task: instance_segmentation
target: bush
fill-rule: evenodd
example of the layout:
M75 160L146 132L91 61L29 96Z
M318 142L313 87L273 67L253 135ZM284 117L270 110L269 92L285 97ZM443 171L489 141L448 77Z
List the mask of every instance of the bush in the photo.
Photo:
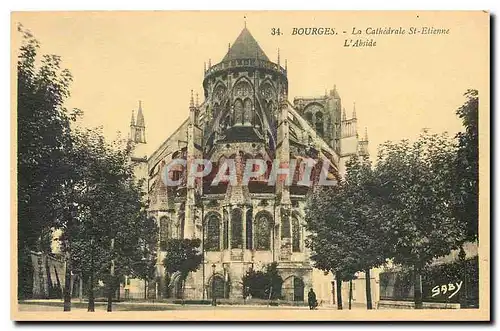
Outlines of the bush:
M277 263L273 262L266 267L264 271L256 271L252 269L248 271L242 280L243 282L243 294L245 297L250 294L252 298L269 299L270 294L271 292L271 300L273 300L281 298L281 289L283 282L283 280L279 274L277 268Z

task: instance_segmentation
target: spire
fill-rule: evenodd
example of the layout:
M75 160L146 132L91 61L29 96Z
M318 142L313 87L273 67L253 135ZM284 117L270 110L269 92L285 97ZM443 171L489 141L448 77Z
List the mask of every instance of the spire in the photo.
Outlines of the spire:
M193 91L191 88L190 104L190 108L194 107Z
M132 110L131 118L131 122L130 124L131 126L135 126L135 118L134 116L135 110Z
M287 71L287 59L285 59L285 71Z
M257 57L264 60L269 61L269 59L263 51L246 26L245 26L233 44L229 44L229 48L227 53L222 61L227 61L233 59L249 59Z
M365 141L367 142L368 140L367 127L365 127L365 131L364 140Z
M196 101L195 106L198 107L199 107L199 96L197 92L196 95Z
M345 121L346 119L346 113L345 106L343 109L342 120Z
M340 97L337 90L336 85L335 83L334 86L334 87L332 91L332 96L336 99L340 99Z
M208 62L208 67L210 70L211 66L211 59L209 59Z
M142 101L139 101L139 105L137 119L136 126L141 127L145 127L143 111L142 110Z
M352 118L355 119L356 119L356 106L355 101L353 105L353 109Z
M279 67L280 65L280 49L278 48L277 63Z

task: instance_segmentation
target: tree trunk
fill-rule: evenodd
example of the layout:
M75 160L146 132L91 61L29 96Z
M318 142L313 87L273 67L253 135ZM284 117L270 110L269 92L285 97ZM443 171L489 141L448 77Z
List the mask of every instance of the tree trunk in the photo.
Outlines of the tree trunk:
M79 301L82 302L83 302L83 282L84 276L82 272L79 276Z
M331 282L332 286L332 304L335 304L336 302L335 288L336 284L335 286L335 281L333 281Z
M467 296L467 271L466 254L462 244L459 253L459 258L461 269L461 277L463 281L463 288L460 294L460 307L463 308L467 308L468 299Z
M350 279L349 282L349 310L351 310L352 298L353 291L352 286L352 279Z
M147 281L148 280L144 279L144 300L147 300Z
M336 272L336 282L337 290L336 288L337 296L337 306L338 310L342 310L342 292L341 294L342 286L342 281L340 272Z
M95 310L94 290L94 279L93 270L91 270L90 277L89 291L88 298L88 312L94 312Z
M416 264L414 267L414 299L415 309L422 309L423 307L422 287L421 270Z
M71 261L70 252L68 248L68 252L66 254L65 282L64 291L64 306L63 311L71 311Z
M114 274L114 258L112 258L110 268L110 272L107 297L108 295L107 302L107 310L108 312L112 312L112 301L115 288L115 286L114 281L115 283ZM114 238L112 238L111 241L110 248L112 253L114 249Z
M181 288L182 294L181 292L182 301L182 305L184 305L185 295L185 278L183 278Z
M372 306L371 286L371 280L370 269L366 269L365 273L366 291L367 309L369 310L373 309Z
M107 312L112 312L112 303L114 287L112 276L110 276L107 293Z
M54 297L54 293L51 275L49 263L48 253L47 255L44 251L42 254L45 255L45 268L47 277L46 281L47 285L47 289L48 289L46 298L51 299Z
M120 288L121 282L119 281L117 281L115 285L116 285L115 291L116 293L117 301L119 302L121 297Z
M94 266L93 245L93 240L91 240L91 254L90 275L89 293L88 298L88 312L93 312L95 311L94 290Z

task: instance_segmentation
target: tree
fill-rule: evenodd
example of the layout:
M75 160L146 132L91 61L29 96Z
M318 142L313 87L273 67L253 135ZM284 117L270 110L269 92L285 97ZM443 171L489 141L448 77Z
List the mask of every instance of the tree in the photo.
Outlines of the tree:
M345 184L343 187L346 191L350 201L349 205L352 221L355 225L351 229L350 237L355 246L351 247L350 254L353 266L351 271L346 276L352 281L352 271L363 271L365 274L367 309L372 309L371 286L371 279L370 272L371 268L377 267L385 263L391 247L386 244L385 236L387 232L387 217L382 206L383 201L380 197L383 193L383 188L381 188L374 173L370 162L367 157L353 157L347 162Z
M311 258L314 262L316 268L333 273L336 279L337 305L338 309L342 310L342 293L341 291L342 281L346 279L346 273L350 273L355 267L355 262L351 254L352 246L349 235L353 225L347 193L345 188L346 182L341 182L336 186L328 186L318 187L309 195L306 206L306 226L311 234L306 243L311 250Z
M283 280L277 269L277 262L273 262L265 267L264 270L256 271L252 268L243 276L242 280L244 293L243 292L244 297L249 294L254 298L275 300L281 297L281 289L283 282Z
M352 281L355 277L356 272L363 271L366 276L367 309L372 309L370 269L384 263L388 249L384 239L385 220L378 196L380 191L370 163L367 158L354 157L347 162L345 179L335 188L317 188L308 201L306 219L309 229L312 233L309 239L309 245L313 251L312 258L320 269L334 272L337 283L337 294L338 308L342 310L341 281Z
M136 275L140 279L144 280L145 284L155 278L156 274L157 254L158 228L154 218L149 218L144 216L144 222L140 229L140 233L139 234L141 249L137 251L139 253L132 265L132 275ZM145 299L147 299L147 295L146 284L145 287Z
M184 282L189 273L198 270L202 261L202 256L200 248L201 243L201 239L169 239L166 244L166 256L163 261L166 274L169 275L168 279L172 279L172 275L178 271L180 274L180 280L183 282L182 287L184 290ZM168 283L167 286L171 286Z
M63 201L61 186L63 184L64 166L63 156L70 137L70 124L79 114L78 110L70 111L64 107L64 102L70 95L69 88L72 78L69 71L61 68L61 58L55 55L44 55L39 59L38 52L40 44L29 31L18 25L18 31L22 34L23 40L18 54L17 71L17 141L18 155L17 160L18 200L18 294L19 298L29 297L32 292L32 270L29 256L31 250L40 251L40 235L52 227L55 219L61 217L61 208Z
M156 243L157 229L146 216L145 206L140 182L136 182L130 162L130 145L125 146L119 141L107 143L100 130L87 129L82 131L75 130L70 151L73 169L67 173L73 176L68 182L67 192L71 200L70 206L74 206L74 216L71 223L65 221L63 239L65 251L69 256L73 271L88 279L89 311L94 311L94 288L98 279L103 280L107 288L108 311L112 310L112 299L120 278L135 272L138 264L143 264L143 260L156 260L155 253L151 248L152 243Z
M478 123L478 103L479 105L478 91L469 89L465 94L466 101L462 106L457 109L456 113L462 121L465 131L457 134L458 144L458 148L455 165L456 177L456 185L454 189L453 212L456 219L465 226L464 241L474 241L478 240L478 195L479 191L478 186Z
M474 242L479 240L478 234L479 206L478 202L479 190L478 183L479 179L478 154L478 108L479 102L478 91L470 89L465 92L466 102L456 110L456 113L462 121L466 132L459 132L456 137L458 141L458 149L455 162L455 172L456 178L452 203L453 213L458 223L464 227L464 232L461 241L459 256L462 266L462 276L466 287L467 285L467 271L466 254L463 247L463 242ZM467 289L465 288L461 296L461 303L462 307L467 307Z
M452 249L457 247L457 243L463 231L452 216L451 202L453 179L452 161L456 152L456 146L446 134L438 135L425 132L412 145L406 140L397 143L387 142L379 148L378 160L375 171L379 184L384 192L381 196L387 219L387 239L394 248L392 256L395 262L407 266L413 267L415 308L422 308L421 277L421 270L435 258L449 254Z

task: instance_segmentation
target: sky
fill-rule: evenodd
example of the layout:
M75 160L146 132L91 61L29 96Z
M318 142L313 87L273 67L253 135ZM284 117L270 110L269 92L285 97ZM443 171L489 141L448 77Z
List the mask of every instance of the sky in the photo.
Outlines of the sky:
M123 136L128 135L131 114L141 99L146 123L147 152L153 153L188 116L191 88L202 97L202 86L204 62L218 63L227 52L228 44L234 42L245 24L270 59L276 63L279 47L282 64L287 58L290 102L294 97L322 95L336 85L349 117L355 101L360 136L367 127L372 157L376 152L377 146L387 140L414 139L424 127L438 133L445 131L454 134L463 128L454 111L464 102L463 93L470 87L486 94L489 86L489 28L485 13L477 12L259 12L156 12L25 12L12 14L12 48L14 62L20 36L14 29L18 22L31 31L41 43L41 53L60 54L63 67L70 69L74 79L66 106L82 109L85 115L81 120L82 126L102 126L106 137L113 139L120 130ZM343 47L345 39L357 39L349 33L354 29L400 26L407 29L412 26L450 29L449 35L364 36L363 40L373 38L377 43L376 47L358 48ZM330 27L339 33L334 36L299 36L290 34L294 27ZM271 28L280 28L281 36L271 35Z

